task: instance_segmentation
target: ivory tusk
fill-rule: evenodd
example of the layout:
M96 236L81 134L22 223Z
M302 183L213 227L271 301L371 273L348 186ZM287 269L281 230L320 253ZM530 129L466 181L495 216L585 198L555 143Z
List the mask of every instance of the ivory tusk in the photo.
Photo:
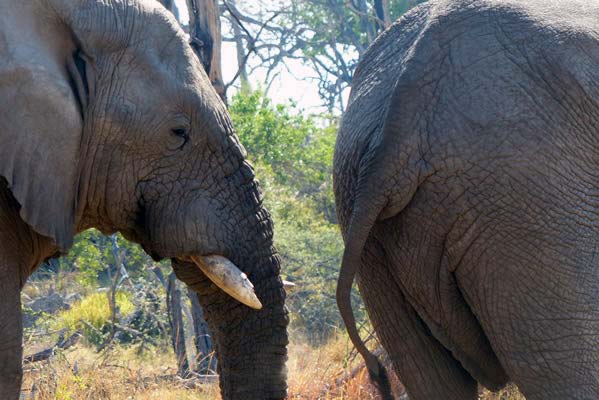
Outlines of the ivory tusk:
M208 256L191 256L191 259L210 280L221 289L235 299L251 308L259 310L262 306L254 291L254 286L243 272L228 259L222 256L216 255Z
M298 286L294 283L289 281L284 280L282 281L284 289L288 292L294 291L297 287Z

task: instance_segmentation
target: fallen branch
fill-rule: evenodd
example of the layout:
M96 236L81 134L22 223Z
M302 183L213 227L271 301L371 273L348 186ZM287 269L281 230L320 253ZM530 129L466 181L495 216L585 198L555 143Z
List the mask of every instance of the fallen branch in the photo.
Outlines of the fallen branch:
M198 374L191 372L190 374L191 378L182 378L177 374L165 375L161 375L142 378L145 385L152 383L158 384L165 383L176 383L188 389L192 389L196 388L201 385L206 384L211 384L218 383L219 379L219 375L206 375Z
M100 336L103 336L103 333L89 322L90 321L85 320L81 320L82 325L83 324L88 328L93 331Z
M77 331L73 334L65 339L63 334L60 335L59 339L55 345L49 348L28 356L24 358L24 363L32 363L41 361L46 360L52 357L57 349L65 350L71 347L77 343L81 336L80 331Z
M129 334L133 336L133 337L140 338L144 341L148 342L155 346L158 346L158 343L152 338L140 331L129 327L124 326L118 323L115 323L110 321L108 322L114 325L115 331L121 331Z

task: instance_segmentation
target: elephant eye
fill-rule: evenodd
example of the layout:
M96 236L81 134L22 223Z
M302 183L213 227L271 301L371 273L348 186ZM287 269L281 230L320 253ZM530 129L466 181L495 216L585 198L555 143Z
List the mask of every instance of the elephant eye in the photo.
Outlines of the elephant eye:
M187 129L185 128L173 128L171 131L173 135L174 135L182 139L183 139L183 144L178 148L180 149L184 147L187 143L189 139L189 134Z
M173 130L172 128L172 133L177 136L182 138L187 139L189 138L188 134L187 129L183 128L174 128Z

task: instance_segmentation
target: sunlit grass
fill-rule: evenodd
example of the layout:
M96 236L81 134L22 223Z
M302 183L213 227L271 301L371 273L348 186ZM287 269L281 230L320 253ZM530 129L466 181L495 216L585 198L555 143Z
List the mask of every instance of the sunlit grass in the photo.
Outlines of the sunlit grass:
M73 304L73 306L68 310L63 311L57 314L56 318L51 323L51 327L56 330L67 329L70 331L74 331L83 327L82 321L86 321L96 328L99 329L110 319L111 315L108 296L107 293L92 293L92 294ZM135 305L131 302L129 293L119 292L116 295L116 302L120 315L127 315L131 313L135 310Z
M169 400L215 400L219 398L217 385L212 384L187 387L176 377L175 358L169 348L150 348L140 353L140 346L132 346L125 348L118 346L110 350L99 353L85 346L79 346L72 350L68 350L56 356L49 362L36 363L25 367L26 372L23 387L24 395L30 395L33 386L35 400L77 400L81 399L140 400L152 399Z
M175 358L169 346L144 348L139 345L126 347L118 346L100 353L89 347L80 344L75 348L60 353L49 362L42 362L27 366L23 388L26 395L30 394L31 387L35 385L35 400L68 400L91 399L130 400L220 400L218 384L192 384L176 378ZM372 386L364 369L357 373L353 379L344 380L345 375L362 361L357 357L349 363L347 357L351 347L345 334L337 334L325 345L317 347L308 346L304 338L292 335L288 361L289 383L289 399L324 400L375 400L379 398ZM486 392L480 395L480 400L524 400L515 387L509 387L503 391L493 394ZM405 392L398 381L392 378L396 399Z
M482 400L525 400L524 396L521 395L516 387L511 385L501 391L496 393L492 393L485 391L481 397Z

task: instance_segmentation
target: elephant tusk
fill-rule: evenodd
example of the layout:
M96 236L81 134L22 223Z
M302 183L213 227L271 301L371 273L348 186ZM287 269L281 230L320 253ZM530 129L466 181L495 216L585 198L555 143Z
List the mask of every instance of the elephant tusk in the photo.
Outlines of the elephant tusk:
M222 256L216 255L208 256L191 256L191 259L210 280L217 286L232 297L242 303L254 309L260 310L263 306L254 291L254 286L243 272L233 263L228 259Z
M297 287L297 286L295 283L285 280L282 281L284 289L288 292L290 292L294 291Z

